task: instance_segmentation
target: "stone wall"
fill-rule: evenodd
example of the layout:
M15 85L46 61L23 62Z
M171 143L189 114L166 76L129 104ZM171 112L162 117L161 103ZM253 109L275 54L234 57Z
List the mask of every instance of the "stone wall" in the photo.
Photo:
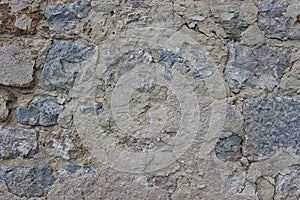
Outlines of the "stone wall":
M0 0L0 199L179 199L237 200L244 199L300 199L300 2L295 0L88 0Z

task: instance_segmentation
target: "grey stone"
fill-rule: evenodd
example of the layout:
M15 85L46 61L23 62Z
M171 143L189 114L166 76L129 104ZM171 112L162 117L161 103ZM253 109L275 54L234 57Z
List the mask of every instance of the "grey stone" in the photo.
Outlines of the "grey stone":
M18 86L23 87L30 86L33 80L34 64L35 64L34 57L31 53L31 49L24 49L19 46L20 45L15 44L3 43L0 49L1 70L0 71L0 84L2 85L13 86Z
M68 32L73 29L76 29L76 27L79 21L87 17L91 8L89 2L90 1L78 0L71 3L62 3L64 2L59 3L45 11L45 13L44 14L48 21L49 27L59 33ZM72 34L79 34L80 32L73 31Z
M242 156L242 146L241 148L242 138L240 137L235 135L231 135L231 136L223 138L220 139L217 143L215 147L215 151L217 158L223 161L229 161L233 162L239 160Z
M172 79L172 68L175 63L183 63L184 67L185 66L187 73L190 69L190 67L188 61L184 58L177 54L172 52L165 49L160 49L159 51L158 49L158 54L160 61L159 59L159 63L165 67L165 75L167 79Z
M280 79L283 75L289 64L291 57L290 53L285 49L268 45L264 45L258 48L252 50L252 49L246 46L235 44L229 44L229 57L224 73L226 81L229 83L233 92L239 92L241 88L246 87L263 89L268 91L272 91L275 86L279 84Z
M83 165L83 166L73 163L70 163L64 167L65 170L70 173L76 173L78 171L83 171L85 173L94 173L95 171L95 169L91 166L87 165Z
M258 177L256 181L257 191L259 199L266 200L275 198L274 197L274 192L275 190L274 185L271 184L269 180L263 177Z
M91 46L83 42L77 42L77 43L62 41L54 41L46 59L43 70L41 76L40 85L45 89L50 90L54 90L58 88L67 90L71 88L77 75L79 71L80 66L80 62L84 61L88 57L89 53L92 49Z
M284 199L288 199L295 200L300 198L300 166L298 165L293 165L276 175L275 179L276 189L275 196L275 200Z
M165 67L165 77L168 79L172 79L172 67L176 64L174 63L179 63L183 65L186 73L192 72L192 75L194 79L202 79L208 77L212 75L215 69L211 63L206 57L202 49L200 48L191 48L189 51L190 55L191 54L194 59L193 63L188 60L179 54L170 51L165 49L160 49L158 50L159 62L161 65ZM181 49L184 50L184 47Z
M295 99L286 97L275 97L271 98L257 98L246 101L243 108L243 112L245 116L244 130L246 131L244 149L244 154L249 160L254 161L271 158L273 156L280 150L292 150L296 155L300 155L300 116L300 102Z
M48 126L57 124L58 117L59 113L63 110L63 106L58 104L58 102L56 98L42 98L40 97L32 102L29 108L23 108L21 107L17 108L17 114L19 123L23 124L32 125L37 125Z
M0 126L0 159L10 159L15 158L20 155L22 155L27 158L33 157L37 152L38 154L38 132L32 129L28 129L17 127L12 127Z
M196 70L193 73L194 80L195 79L202 79L211 76L215 70L212 64L206 57L203 50L199 48L193 48L190 50L190 54L191 53L194 55L195 59Z
M67 104L63 107L65 107L63 111L59 114L58 118L58 122L59 126L63 127L64 128L68 128L72 125L73 121L73 110L74 108L72 103L68 104Z
M229 20L223 20L219 22L226 33L229 40L236 41L240 41L241 35L241 33L247 29L248 25L243 19L241 14L237 13L235 13L233 17Z
M261 30L265 32L265 36L269 38L274 38L282 40L293 39L300 39L300 29L296 25L297 22L294 23L295 19L290 19L292 18L287 15L287 12L288 2L284 0L282 1L270 1L266 2L262 1L258 3L259 10L258 19L258 25Z
M225 184L227 188L236 193L241 193L245 187L246 177L246 172L244 171L232 171L230 175L226 177Z
M0 179L5 181L8 188L8 191L15 195L19 197L42 197L46 195L50 189L51 185L53 185L55 180L54 176L52 174L52 169L47 168L39 169L27 168L15 166L5 166L0 168Z

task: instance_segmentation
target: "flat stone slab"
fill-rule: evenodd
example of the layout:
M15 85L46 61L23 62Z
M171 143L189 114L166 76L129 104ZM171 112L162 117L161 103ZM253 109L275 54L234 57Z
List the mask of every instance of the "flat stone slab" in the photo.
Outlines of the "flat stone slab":
M1 62L0 67L0 85L12 86L21 87L26 87L30 86L33 81L34 64L35 64L34 58L31 53L30 49L22 49L19 45L15 44L3 43L0 49L0 58Z

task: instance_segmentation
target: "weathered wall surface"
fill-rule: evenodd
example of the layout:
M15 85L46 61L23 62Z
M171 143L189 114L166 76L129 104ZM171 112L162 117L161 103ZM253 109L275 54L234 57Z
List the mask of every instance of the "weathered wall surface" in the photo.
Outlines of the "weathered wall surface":
M0 0L0 199L195 199L264 199L300 199L300 2L295 0L95 0Z

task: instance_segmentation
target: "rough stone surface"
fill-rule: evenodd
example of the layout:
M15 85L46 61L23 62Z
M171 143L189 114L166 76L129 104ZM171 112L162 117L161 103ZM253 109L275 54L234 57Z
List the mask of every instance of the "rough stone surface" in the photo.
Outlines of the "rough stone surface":
M165 67L166 73L165 75L167 79L172 79L172 67L173 67L175 63L182 63L185 69L186 73L192 71L194 79L202 79L208 77L212 75L215 69L211 63L206 57L202 49L198 48L194 48L190 50L190 53L195 56L194 61L196 63L191 63L190 61L176 53L163 49L158 50L159 62L159 63Z
M299 199L300 197L300 186L299 188L300 181L299 177L300 173L300 169L299 165L293 165L288 168L277 174L275 179L276 187L275 197L274 199Z
M42 98L40 97L33 101L29 107L30 108L23 108L21 107L17 108L18 121L22 124L32 125L36 125L49 126L57 124L58 117L59 113L63 110L63 106L58 104L58 102L56 98Z
M272 199L274 198L274 194L275 190L274 185L272 185L268 179L264 177L259 177L256 181L257 189L258 193L258 197L263 200Z
M30 129L12 127L0 126L0 139L1 137L0 146L0 159L10 159L15 158L20 155L21 155L26 158L28 158L33 157L37 152L38 154L38 132L34 130Z
M240 160L240 159L242 156L242 150L241 146L242 140L243 139L238 136L234 135L224 138L221 138L219 142L217 142L215 149L216 155L218 159L225 161L231 161L231 162Z
M190 199L219 200L299 199L299 151L300 53L299 35L300 25L300 0L200 0L41 0L0 0L0 86L0 199L32 200L59 199L146 199L179 200Z
M235 13L233 17L229 20L223 20L220 22L219 22L225 31L227 35L227 38L233 41L240 41L241 35L241 33L245 31L248 26L248 24L244 21L242 16L238 13Z
M258 7L259 7L258 24L261 30L265 32L266 37L270 38L274 38L278 39L283 40L291 39L298 40L300 39L300 28L297 23L298 23L296 17L293 19L289 16L287 14L287 8L289 4L288 1L282 0L284 1L263 1L259 2ZM294 3L297 4L298 2Z
M87 17L90 10L90 8L89 1L83 0L78 0L76 1L66 1L68 2L61 1L57 1L53 2L56 4L50 6L46 11L44 14L47 19L50 29L56 31L54 32L63 33L67 33L71 35L74 34L80 34L80 31L76 29L80 20Z
M80 141L79 136L76 132L77 131L65 130L59 130L61 131L56 131L51 133L51 134L48 139L47 137L46 143L46 147L47 146L55 151L57 153L54 155L58 155L64 159L68 160L72 158L76 158L76 152L81 146L82 145Z
M32 35L36 34L38 26L42 18L42 15L39 9L41 5L38 1L18 0L13 0L9 1L1 1L0 7L1 25L0 30L0 34L6 34L16 36L25 36Z
M8 119L11 109L8 104L8 103L13 101L15 98L15 97L11 91L5 88L1 87L0 88L0 122L4 122Z
M63 89L70 89L73 85L75 79L79 72L80 62L86 59L88 54L92 47L83 42L79 42L75 43L63 41L54 41L50 50L47 56L41 76L40 85L44 88L48 90Z
M280 85L280 90L281 90L283 94L290 96L299 95L300 93L300 62L298 61L297 61L290 66L291 68L282 78Z
M256 88L263 89L268 91L272 91L274 87L278 85L280 79L283 75L286 69L288 68L291 56L287 50L280 48L268 45L264 45L260 47L253 50L249 47L237 44L230 44L229 49L229 58L224 72L225 78L233 89L233 92L238 92L244 87Z
M6 42L1 44L3 45L0 47L0 58L1 62L0 79L0 84L2 85L13 86L18 86L23 87L30 86L33 80L34 64L35 64L34 57L32 54L30 49L24 49L20 46L18 44L14 44L6 43Z
M39 169L26 168L22 167L14 166L5 166L0 168L0 179L4 180L8 188L9 192L19 197L42 197L46 195L50 189L51 185L54 183L55 179L52 174L52 170L47 168Z
M273 98L258 98L251 100L249 100L244 104L243 113L246 117L244 126L246 133L244 155L248 157L249 160L255 161L269 158L273 156L281 150L291 150L295 155L300 155L299 141L300 121L300 117L299 113L300 109L300 102L296 99L285 97L275 97Z

